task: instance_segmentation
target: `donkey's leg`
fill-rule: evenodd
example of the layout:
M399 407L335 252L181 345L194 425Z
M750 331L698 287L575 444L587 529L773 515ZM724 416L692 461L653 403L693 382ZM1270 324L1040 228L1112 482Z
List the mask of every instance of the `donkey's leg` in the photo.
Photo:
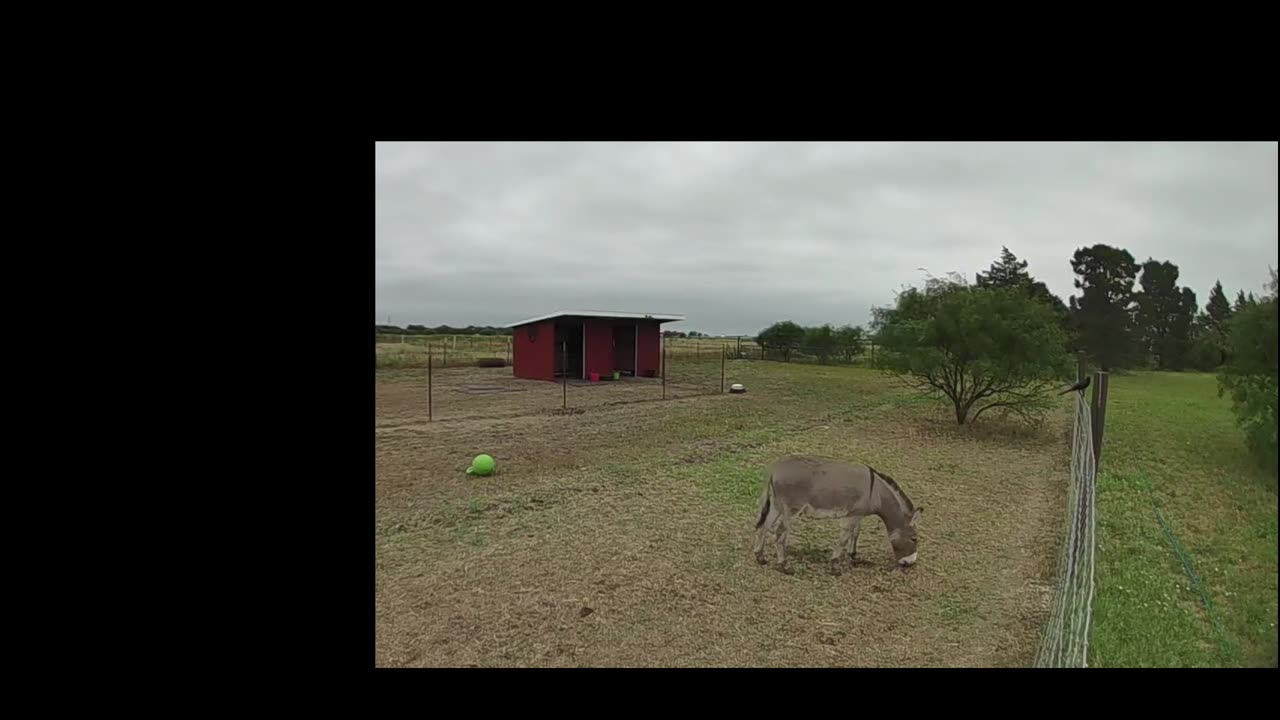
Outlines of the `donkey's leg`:
M767 534L779 521L780 515L776 507L771 507L766 516L765 520L757 530L754 544L753 551L759 564L764 565L768 562L764 552L764 548Z
M832 575L840 575L842 571L842 563L844 556L848 551L851 526L848 522L842 522L840 537L832 551L830 559L831 571Z
M846 538L847 544L846 551L852 562L858 562L857 547L858 540L860 533L860 525L864 516L858 515L853 515L845 520L845 533L842 537Z
M788 509L782 508L779 514L775 540L777 547L777 559L779 570L786 574L791 574L791 570L787 565L786 552L786 548L791 520L791 514Z

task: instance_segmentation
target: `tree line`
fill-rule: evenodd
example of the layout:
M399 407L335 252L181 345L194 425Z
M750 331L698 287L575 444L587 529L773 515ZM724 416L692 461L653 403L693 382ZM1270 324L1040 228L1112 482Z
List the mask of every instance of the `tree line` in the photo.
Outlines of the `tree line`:
M496 336L509 336L513 333L510 328L487 326L452 327L447 325L441 325L433 328L418 324L411 324L403 328L393 325L375 324L375 335L473 335Z
M757 334L754 341L765 351L774 350L780 353L784 361L790 361L793 355L811 356L823 364L834 361L850 363L865 351L867 338L864 329L859 326L844 325L836 328L829 324L812 327L805 327L788 320L776 323Z
M1216 281L1203 308L1199 308L1195 291L1178 285L1179 267L1171 262L1151 259L1138 265L1128 251L1099 244L1077 250L1070 262L1077 276L1074 285L1082 293L1067 304L1027 271L1028 264L1005 247L986 273L976 273L975 288L1017 288L1030 298L1046 305L1067 337L1068 348L1106 370L1148 367L1164 370L1214 370L1227 363L1229 351L1228 329L1231 318L1242 309L1259 305L1254 293L1240 290L1233 303L1229 301L1221 283ZM860 327L802 326L790 321L780 321L759 332L755 339L760 346L778 350L785 358L794 352L831 359L862 353L870 336ZM948 279L965 282L953 273Z
M965 424L988 412L1015 414L1034 421L1049 405L1056 387L1074 377L1072 356L1102 370L1136 369L1218 371L1220 394L1230 394L1234 411L1253 452L1275 473L1277 437L1277 279L1273 269L1263 298L1240 289L1231 303L1220 281L1213 285L1202 307L1193 289L1179 284L1179 266L1169 261L1150 258L1139 264L1126 249L1099 244L1077 249L1070 259L1076 292L1066 304L1026 270L1028 265L1005 247L986 272L977 273L973 283L957 272L899 292L892 306L873 308L871 329L880 352L875 363L923 393L944 397L953 405L957 422ZM806 327L784 320L761 331L755 340L763 347L780 349L786 360L794 350L825 359L859 354L868 335L856 327Z

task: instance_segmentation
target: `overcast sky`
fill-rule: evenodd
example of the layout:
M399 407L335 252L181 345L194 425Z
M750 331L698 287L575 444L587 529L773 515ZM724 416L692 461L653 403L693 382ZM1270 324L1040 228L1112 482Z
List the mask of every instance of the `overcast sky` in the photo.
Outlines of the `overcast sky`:
M1277 259L1277 143L379 143L375 150L376 322L494 326L566 308L685 314L689 320L669 328L729 334L752 334L776 320L866 324L873 305L891 304L894 291L931 273L985 271L1005 244L1064 300L1074 292L1069 257L1079 247L1101 242L1127 248L1140 263L1150 256L1177 264L1202 307L1216 278L1233 298L1237 289L1260 291Z

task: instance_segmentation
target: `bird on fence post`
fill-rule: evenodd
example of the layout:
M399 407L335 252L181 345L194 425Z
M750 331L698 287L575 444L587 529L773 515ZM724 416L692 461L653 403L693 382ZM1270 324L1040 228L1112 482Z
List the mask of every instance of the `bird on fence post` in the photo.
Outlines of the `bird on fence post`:
M1059 395L1074 391L1082 392L1089 386L1091 379L1088 375L1086 377L1058 393Z

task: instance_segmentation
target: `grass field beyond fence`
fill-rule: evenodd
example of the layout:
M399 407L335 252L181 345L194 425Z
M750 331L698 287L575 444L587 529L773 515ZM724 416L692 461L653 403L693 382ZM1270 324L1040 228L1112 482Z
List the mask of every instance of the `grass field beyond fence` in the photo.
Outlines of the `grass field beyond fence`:
M1091 666L1277 666L1277 481L1253 466L1231 412L1228 399L1218 397L1215 377L1205 374L1143 373L1112 377L1098 484L1098 564ZM1184 559L1198 577L1198 584L1188 577ZM1168 531L1156 517L1157 506Z

